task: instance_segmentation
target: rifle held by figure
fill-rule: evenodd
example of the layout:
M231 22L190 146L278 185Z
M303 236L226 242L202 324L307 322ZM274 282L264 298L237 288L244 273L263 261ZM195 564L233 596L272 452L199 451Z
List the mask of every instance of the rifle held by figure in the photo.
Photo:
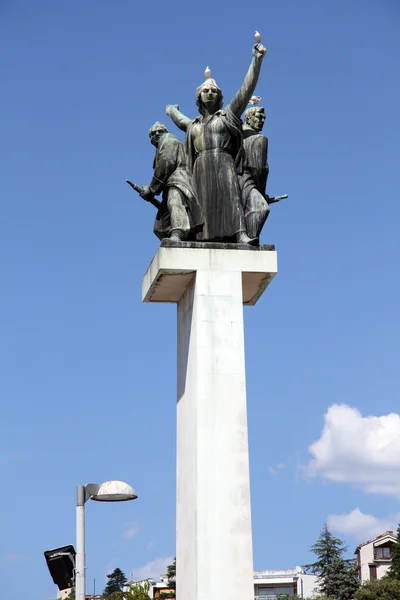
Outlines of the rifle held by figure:
M138 194L140 194L144 191L142 187L137 185L127 178L126 181ZM158 209L160 208L161 204L161 202L154 197L153 197L149 200L144 199L149 202Z
M268 204L270 204L278 202L282 200L283 199L288 198L288 195L286 194L284 195L273 197L268 197L267 200Z

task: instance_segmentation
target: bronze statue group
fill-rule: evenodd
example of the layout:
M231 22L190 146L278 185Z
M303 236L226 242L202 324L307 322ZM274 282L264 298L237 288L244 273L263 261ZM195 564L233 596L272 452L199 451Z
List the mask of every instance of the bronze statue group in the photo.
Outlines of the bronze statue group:
M253 48L253 58L242 85L230 103L224 107L222 92L207 67L205 82L196 89L196 102L200 115L194 119L188 118L179 111L178 105L167 105L166 112L178 128L186 133L184 144L160 122L155 123L149 131L150 141L156 148L153 166L154 172L150 185L139 188L127 180L140 194L142 198L159 206L153 231L161 241L166 238L173 242L185 241L232 242L243 244L258 245L260 233L269 213L271 200L266 194L266 186L268 175L268 139L261 133L265 120L265 109L257 105L246 108L252 101L266 49L258 42ZM161 203L154 199L158 194L163 194ZM241 119L244 112L244 124Z

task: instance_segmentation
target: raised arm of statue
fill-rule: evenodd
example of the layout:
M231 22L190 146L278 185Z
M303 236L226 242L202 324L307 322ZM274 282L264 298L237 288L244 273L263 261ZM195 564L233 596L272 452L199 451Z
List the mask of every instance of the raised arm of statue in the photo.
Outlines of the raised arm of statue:
M262 61L267 51L265 47L261 44L256 44L253 48L253 58L248 71L241 87L235 95L230 104L231 110L239 119L245 109L256 87L260 72Z
M166 113L172 120L179 129L186 132L187 126L191 123L191 119L187 117L182 113L180 111L178 105L166 105Z

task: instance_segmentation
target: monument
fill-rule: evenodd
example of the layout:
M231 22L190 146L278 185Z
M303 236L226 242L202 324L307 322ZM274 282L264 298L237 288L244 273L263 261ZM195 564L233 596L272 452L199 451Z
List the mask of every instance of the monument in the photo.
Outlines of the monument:
M158 122L150 129L150 141L156 147L153 178L149 185L141 187L127 180L143 199L157 207L154 231L162 243L147 271L142 284L142 299L146 302L172 302L177 304L178 338L177 427L177 498L176 529L177 599L216 600L225 597L231 600L252 600L254 595L244 342L243 305L254 305L277 272L277 256L274 246L260 244L259 237L270 210L270 205L286 196L271 198L266 194L268 140L262 133L266 111L258 106L259 98L253 97L266 51L256 31L251 63L242 85L229 104L223 106L222 92L207 66L206 79L196 90L196 102L200 115L193 119L181 114L178 105L167 105L166 112L178 128L186 133L184 142L169 132L166 126ZM162 193L161 203L154 197Z

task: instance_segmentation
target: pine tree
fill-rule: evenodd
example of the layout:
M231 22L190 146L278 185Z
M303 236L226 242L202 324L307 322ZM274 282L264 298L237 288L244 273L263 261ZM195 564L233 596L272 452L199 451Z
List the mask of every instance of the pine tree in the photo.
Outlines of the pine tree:
M353 598L354 592L358 589L360 584L354 564L341 558L334 558L332 562L327 569L325 581L321 586L321 591L329 597L330 596L338 600L348 600Z
M176 557L174 557L173 563L167 567L168 584L168 588L171 589L171 592L161 592L159 596L160 596L160 600L174 599L176 594L175 589L176 591Z
M126 583L127 579L124 573L117 567L112 573L107 575L108 581L106 586L104 590L104 596L106 597L110 596L114 592L122 591L122 589Z
M392 562L390 567L387 573L387 576L392 579L400 580L400 523L397 529L397 537L396 542L393 548L392 558Z
M174 557L174 560L172 564L167 567L168 585L169 589L176 589L176 557Z
M319 577L320 583L317 591L328 597L332 597L338 600L348 600L353 597L354 592L358 589L359 583L354 565L354 561L344 559L343 556L347 548L343 541L333 535L325 523L317 542L313 545L311 549L318 559L315 563L306 566L311 572Z
M335 558L342 558L342 556L347 549L344 543L340 539L335 537L330 531L326 523L325 523L318 539L316 543L311 547L311 551L317 556L318 560L314 563L307 565L307 568L311 570L312 573L323 579L325 578L327 569Z

